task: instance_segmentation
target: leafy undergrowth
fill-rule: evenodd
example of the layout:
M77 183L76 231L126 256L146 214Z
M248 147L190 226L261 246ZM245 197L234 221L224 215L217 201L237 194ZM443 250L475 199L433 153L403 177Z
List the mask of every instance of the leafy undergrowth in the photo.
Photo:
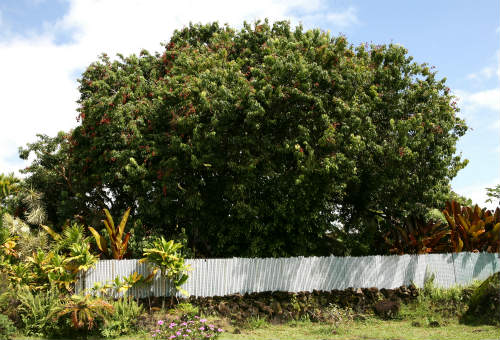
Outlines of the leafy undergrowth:
M298 339L308 340L319 339L397 339L401 340L424 339L500 339L500 327L493 325L479 324L469 325L460 323L460 319L466 312L473 293L479 286L479 282L469 287L456 287L449 289L440 289L433 286L432 280L429 280L420 292L418 299L406 304L402 304L399 312L390 319L382 319L371 312L364 314L359 314L348 308L344 308L331 304L324 311L328 318L328 322L313 322L306 316L299 319L284 323L270 323L268 319L255 316L238 323L216 315L206 316L208 322L224 329L219 338L223 340L236 340L253 339L257 340ZM156 338L151 336L151 327L157 324L159 320L177 320L198 315L198 308L188 303L182 303L169 311L149 313L147 318L143 320L142 333L114 338L121 340L136 339L141 340L151 340Z

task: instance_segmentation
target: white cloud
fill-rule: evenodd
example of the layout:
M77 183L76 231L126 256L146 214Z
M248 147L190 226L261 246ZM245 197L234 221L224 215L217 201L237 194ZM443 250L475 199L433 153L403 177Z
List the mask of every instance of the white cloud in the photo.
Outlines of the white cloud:
M472 113L477 111L481 109L486 109L495 111L500 112L500 87L476 92L471 92L460 90L454 91L454 94L458 97L459 101L459 106L463 111L467 111Z
M347 9L349 10L339 13L328 13L326 16L327 20L332 23L340 27L346 27L355 24L359 24L357 16L356 9L352 7L351 7Z
M485 207L489 209L495 209L498 205L498 201L494 201L491 203L484 202L489 198L486 194L486 188L492 188L496 186L496 185L500 183L500 177L498 177L493 180L486 182L478 183L474 185L456 188L452 188L455 192L472 200L474 204L477 204L481 207Z
M490 129L495 130L500 130L500 119L496 120L490 127Z
M490 79L491 78L498 72L498 68L496 72L494 68L495 67L488 66L483 68L478 72L476 73L472 73L468 75L467 74L467 79L474 80Z
M36 133L53 135L60 130L68 130L76 125L76 100L78 96L75 72L82 70L104 52L111 56L119 52L125 55L139 52L144 48L154 52L161 49L160 42L168 41L174 29L180 29L190 23L218 21L222 24L227 23L233 26L240 26L244 20L251 22L257 19L268 18L272 21L287 19L295 24L310 17L321 16L341 28L358 23L355 8L339 12L327 12L324 0L275 0L233 1L227 0L215 2L207 1L169 1L111 0L107 1L91 0L70 0L69 10L62 19L54 23L44 23L44 32L31 32L29 36L16 36L5 30L0 35L0 72L2 79L0 86L2 97L0 104L0 172L18 169L21 161L16 160L17 148L35 140ZM56 37L70 32L73 40L64 44L55 44ZM289 13L305 13L304 17Z

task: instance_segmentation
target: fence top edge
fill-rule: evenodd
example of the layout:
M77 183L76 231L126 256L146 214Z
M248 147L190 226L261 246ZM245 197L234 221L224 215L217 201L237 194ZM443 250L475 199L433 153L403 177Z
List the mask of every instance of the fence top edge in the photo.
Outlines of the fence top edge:
M253 261L258 260L270 260L268 259L277 260L300 259L315 259L336 258L341 259L352 258L356 259L361 258L382 258L415 257L438 256L446 256L469 255L475 255L473 254L482 255L486 255L490 254L494 256L496 255L500 255L500 253L480 252L460 252L458 253L454 252L452 253L421 254L386 255L379 255L357 256L337 256L333 255L325 256L305 256L283 257L240 257L218 258L186 258L185 261L199 261L226 260L224 261L237 259L240 260L249 260ZM99 259L98 262L109 262L132 261L138 261L141 259L123 259L119 260L115 259Z

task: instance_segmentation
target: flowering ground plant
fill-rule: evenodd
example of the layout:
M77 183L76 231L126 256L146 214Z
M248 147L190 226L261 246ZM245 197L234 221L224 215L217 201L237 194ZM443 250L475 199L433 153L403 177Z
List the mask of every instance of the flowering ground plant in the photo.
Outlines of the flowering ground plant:
M195 316L193 320L174 322L169 323L162 320L157 321L157 328L152 332L152 336L157 339L167 339L184 340L217 339L221 332L224 330L212 324L207 323L207 320L199 317L200 316Z

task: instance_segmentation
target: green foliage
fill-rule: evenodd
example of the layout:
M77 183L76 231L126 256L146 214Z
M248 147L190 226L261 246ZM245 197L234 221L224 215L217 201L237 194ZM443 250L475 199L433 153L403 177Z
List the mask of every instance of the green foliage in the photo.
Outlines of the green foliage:
M58 334L62 331L62 322L54 321L52 318L53 313L56 312L61 305L62 296L58 290L53 289L46 291L42 291L35 293L26 287L18 289L17 293L17 297L20 302L19 311L23 326L23 330L26 335L43 337L44 336L50 336Z
M10 200L18 191L20 187L20 180L12 174L7 175L0 173L0 228L2 227L3 221L2 217L4 213L8 212L12 212L12 208Z
M0 200L2 200L14 193L18 188L18 183L19 185L20 180L13 175L15 174L10 174L6 175L2 173L0 173Z
M500 326L500 274L498 271L475 288L468 302L468 308L466 313L461 318L461 322L472 324L487 324Z
M13 323L6 315L0 314L0 340L7 340L12 339L14 334L16 331L16 329Z
M269 325L269 323L267 319L259 316L252 316L246 321L245 328L246 328L250 330L253 330L257 329L264 328Z
M88 67L80 78L79 125L69 134L51 138L41 135L39 141L20 151L23 158L34 152L35 160L26 172L29 182L50 201L49 218L53 223L78 215L92 222L101 208L112 202L116 213L134 204L135 217L142 220L144 230L155 230L172 238L180 232L179 225L185 228L190 247L199 256L285 256L330 254L331 240L325 235L334 221L340 221L351 239L370 228L360 244L367 249L378 241L374 236L389 227L392 219L421 214L443 202L449 193L449 182L466 163L456 155L455 141L467 131L466 123L456 116L458 109L444 79L437 79L435 71L427 65L413 62L406 49L398 45L351 46L343 36L332 37L318 29L306 31L283 21L270 25L266 22L235 29L214 24L190 26L174 33L163 52L152 55L146 51L113 61L105 55ZM382 219L373 228L370 224L375 215Z
M90 251L89 239L83 235L83 229L81 225L74 224L70 226L66 226L61 234L55 233L50 227L42 226L48 233L39 230L36 234L28 229L24 232L21 228L15 236L8 234L6 243L0 246L4 253L0 255L0 262L2 266L2 271L6 273L12 283L24 285L35 291L48 289L53 286L72 291L73 284L81 273L89 269L96 263L97 259ZM47 233L51 235L55 242L49 244ZM8 242L14 245L13 249L5 246ZM0 236L4 234L5 228L0 227ZM4 218L11 215L5 214Z
M126 296L128 290L136 286L138 286L150 284L154 276L154 274L149 275L148 277L144 277L136 272L134 272L128 276L123 276L121 279L117 276L114 280L110 280L103 284L100 282L96 282L92 288L90 288L90 292L94 295L98 294L101 296L111 297L115 297L122 292Z
M102 336L109 338L114 338L123 335L136 333L139 329L139 321L144 312L143 307L139 305L136 301L130 298L121 298L112 302L113 312L106 315L105 322L100 331Z
M497 184L495 187L491 188L486 188L487 193L485 194L490 198L485 201L491 203L492 203L495 201L499 202L498 203L499 206L500 204L500 184Z
M477 288L481 282L476 281L471 284L467 286L455 286L447 288L440 288L435 286L434 283L435 276L432 274L426 278L424 285L418 297L419 303L425 303L425 301L430 301L437 306L441 304L451 304L455 306L462 305L468 302L470 297L470 292Z
M180 292L184 295L188 296L188 292L180 287L187 281L188 277L187 272L191 269L189 265L185 265L185 261L179 251L182 246L180 243L175 243L173 240L167 241L162 237L153 241L153 248L145 248L143 254L144 258L139 261L146 262L153 267L153 275L158 271L160 271L162 277L168 279L172 284L174 289Z
M184 319L185 318L193 318L197 315L199 315L199 308L195 306L194 306L190 303L184 302L176 305L174 309L170 310L169 309L169 314L176 315L177 315Z
M95 239L98 247L106 256L110 256L114 259L123 259L127 252L128 243L131 235L130 232L124 233L125 226L129 216L131 208L128 208L124 214L120 223L116 228L112 217L108 209L103 209L107 219L102 221L106 228L107 234L110 244L110 253L108 250L107 239L100 235L94 228L90 227L89 228Z

